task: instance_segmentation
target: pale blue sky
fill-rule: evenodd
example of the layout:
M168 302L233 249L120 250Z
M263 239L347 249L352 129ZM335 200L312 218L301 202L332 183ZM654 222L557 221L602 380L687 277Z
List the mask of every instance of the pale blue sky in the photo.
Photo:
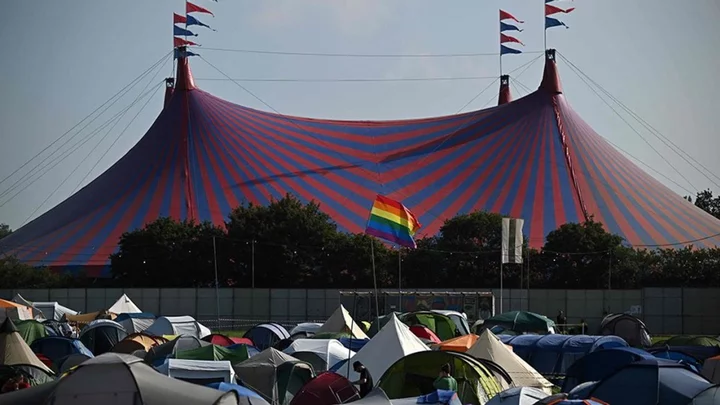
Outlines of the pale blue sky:
M171 49L171 13L184 11L183 0L121 1L97 0L27 0L5 2L0 18L0 41L3 45L0 60L0 180L5 177L105 101ZM578 0L557 5L578 7L572 14L560 17L572 28L548 30L548 46L554 47L600 85L720 177L718 125L720 54L717 44L720 39L720 0L669 1L665 0ZM196 0L197 4L213 9L216 17L197 15L219 31L215 32L196 27L197 41L207 48L251 49L300 52L402 54L494 53L498 51L498 7L526 20L525 31L518 35L529 52L542 50L543 0L247 0ZM242 83L282 114L332 118L387 119L454 114L488 84L491 80L355 83ZM498 57L366 59L279 56L200 50L200 55L234 78L295 78L304 79L498 76ZM134 106L102 142L103 131L32 185L7 202L26 183L0 200L0 220L17 229L33 212L36 217L69 196L75 189L99 175L139 140L162 108L162 96L159 90L113 147L109 148L143 103ZM600 134L689 190L717 187L633 120L628 119L693 185L680 176L594 94L562 60L559 64L565 94L572 105ZM231 82L198 80L198 86L233 102L267 110L265 106ZM150 76L95 122L96 126L132 103ZM197 79L223 77L199 58L193 58L190 65ZM518 80L534 90L540 81L542 63L536 62ZM538 56L533 54L505 56L504 71L512 70ZM496 101L496 84L465 109L479 109ZM649 172L682 195L688 193L655 173ZM158 82L172 71L168 61L154 81ZM14 177L0 185L0 195L18 178ZM71 175L76 166L94 148L85 162ZM67 177L66 183L50 196L51 192ZM516 97L524 94L516 87L512 88Z

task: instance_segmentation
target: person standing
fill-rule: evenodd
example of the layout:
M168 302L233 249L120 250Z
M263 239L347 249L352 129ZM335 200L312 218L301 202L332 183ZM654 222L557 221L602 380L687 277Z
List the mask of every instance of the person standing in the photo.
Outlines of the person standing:
M360 375L360 378L352 383L354 385L358 385L360 397L363 398L369 394L372 389L374 384L373 379L369 371L361 362L355 361L353 364L354 371Z
M449 390L457 392L458 387L457 382L451 375L451 369L449 364L443 364L440 370L439 375L433 384L434 388L438 390Z
M558 331L560 332L564 332L567 322L567 318L562 310L559 310L556 319L556 326L558 327Z

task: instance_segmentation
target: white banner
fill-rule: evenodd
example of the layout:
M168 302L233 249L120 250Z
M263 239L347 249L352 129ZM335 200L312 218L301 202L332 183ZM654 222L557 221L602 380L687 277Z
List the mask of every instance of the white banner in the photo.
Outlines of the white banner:
M503 264L508 263L522 263L523 231L524 219L503 218L502 223L502 244L501 259Z

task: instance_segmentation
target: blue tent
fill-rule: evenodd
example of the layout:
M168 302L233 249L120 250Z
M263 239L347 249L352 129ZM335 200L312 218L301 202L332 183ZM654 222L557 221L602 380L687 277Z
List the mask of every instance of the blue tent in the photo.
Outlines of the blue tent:
M228 346L227 345L227 349L235 350L240 348L245 345L248 353L248 357L252 357L259 353L260 351L259 349L253 346L241 343L237 343L239 344L235 344Z
M279 341L290 338L288 331L281 325L276 323L262 323L264 324L259 324L253 327L246 332L243 337L251 340L255 346L261 351L273 346Z
M616 336L599 336L551 334L549 335L499 335L502 342L512 346L515 353L522 358L542 374L551 375L564 375L566 371L574 362L588 354L601 349L616 347L628 347L627 343L622 339Z
M224 382L215 382L207 385L208 387L213 388L220 391L226 392L233 391L237 393L239 397L244 397L261 399L265 400L261 396L254 391L241 385L228 383Z
M693 356L682 351L674 350L668 348L667 350L657 351L653 351L652 355L658 358L670 360L680 363L686 364L690 366L695 372L699 372L702 368L702 362Z
M628 365L613 374L594 384L589 385L581 394L585 398L596 398L611 404L656 405L689 404L698 394L713 386L708 380L690 370L685 366L672 361L660 359L640 360Z
M456 405L462 405L462 403L455 391L447 390L438 390L429 394L418 397L416 401L417 404L433 404Z
M679 352L691 356L700 362L704 362L706 359L720 355L720 348L712 346L659 346L661 347L649 348L648 351L654 354L659 352L666 351Z
M567 369L565 378L563 382L562 391L567 393L578 385L590 381L599 381L627 365L642 360L650 360L654 358L653 355L643 350L629 347L619 347L600 350L588 354L575 362Z
M338 339L343 346L355 352L357 352L368 343L371 339L359 339L346 337L342 337Z
M30 346L33 352L43 354L54 363L72 354L82 354L91 358L94 357L93 353L78 339L57 336L53 336L35 340Z

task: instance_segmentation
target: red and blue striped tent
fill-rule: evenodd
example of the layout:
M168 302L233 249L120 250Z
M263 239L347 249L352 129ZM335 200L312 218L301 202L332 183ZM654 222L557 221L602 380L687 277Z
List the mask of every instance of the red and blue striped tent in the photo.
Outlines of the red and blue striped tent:
M592 217L634 246L713 247L720 244L720 221L700 210L636 166L587 125L564 99L552 50L548 51L543 79L537 91L522 98L491 108L452 116L394 121L342 121L291 117L252 109L223 100L196 88L186 59L179 59L175 87L164 108L144 137L119 161L80 191L0 242L0 251L14 253L27 264L83 268L98 276L107 271L109 255L116 251L119 235L163 216L222 224L233 207L246 203L264 204L290 193L305 201L316 200L344 231L362 232L377 193L401 201L415 213L423 225L417 236L435 235L445 220L461 213L484 210L525 219L524 231L532 247L542 246L546 234L567 222L580 222Z

